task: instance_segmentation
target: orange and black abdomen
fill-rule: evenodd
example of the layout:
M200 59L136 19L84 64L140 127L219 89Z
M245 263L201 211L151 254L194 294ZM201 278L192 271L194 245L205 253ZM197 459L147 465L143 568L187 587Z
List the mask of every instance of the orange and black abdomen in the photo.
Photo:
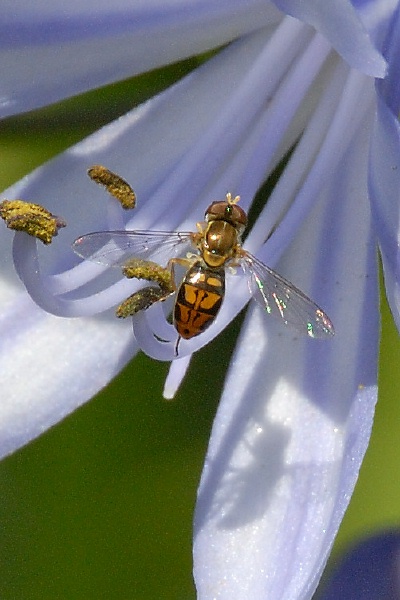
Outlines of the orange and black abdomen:
M177 294L174 311L174 326L181 337L185 339L189 339L198 335L211 325L218 313L223 300L225 289L225 272L224 268L211 268L200 262L196 262L188 271L179 288Z

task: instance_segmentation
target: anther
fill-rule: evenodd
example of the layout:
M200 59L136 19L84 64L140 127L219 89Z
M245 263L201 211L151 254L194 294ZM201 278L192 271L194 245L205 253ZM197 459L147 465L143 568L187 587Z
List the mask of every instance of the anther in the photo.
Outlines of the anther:
M66 226L66 222L61 218L54 215L40 205L20 200L4 200L0 205L0 216L5 222L8 228L26 233L41 240L45 244L50 244L53 237L57 235L59 229Z

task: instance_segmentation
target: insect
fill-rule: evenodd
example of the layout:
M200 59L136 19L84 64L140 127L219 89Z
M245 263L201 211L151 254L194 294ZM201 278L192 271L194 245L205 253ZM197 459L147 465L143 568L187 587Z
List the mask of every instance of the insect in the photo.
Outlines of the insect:
M227 267L240 268L246 279L253 297L268 313L277 317L300 332L314 338L325 338L334 334L334 328L328 316L317 305L290 282L274 271L242 247L242 236L247 224L247 214L238 204L240 198L227 194L225 200L213 202L205 212L205 221L197 223L197 232L133 231L105 231L89 233L78 238L73 244L73 249L79 256L105 265L121 267L125 276L140 279L145 279L158 285L143 288L124 301L117 309L117 316L127 317L148 308L156 302L164 300L172 294L176 294L173 312L173 323L178 335L176 346L176 356L180 339L190 339L202 333L212 324L218 314L225 296L225 276ZM179 265L185 268L186 272L181 282L176 284L175 268ZM189 249L193 251L182 259L182 255Z

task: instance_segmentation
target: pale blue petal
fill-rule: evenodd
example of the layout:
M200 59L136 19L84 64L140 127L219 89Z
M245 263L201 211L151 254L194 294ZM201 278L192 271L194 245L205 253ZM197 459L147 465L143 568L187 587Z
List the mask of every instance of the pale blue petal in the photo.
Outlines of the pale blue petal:
M2 305L0 324L1 330L0 351L1 355L0 376L3 381L0 408L0 456L3 457L41 434L93 396L118 373L135 352L134 339L130 328L112 320L80 319L64 319L55 317L38 308L27 295L20 291L6 306Z
M0 117L33 109L88 90L212 49L267 24L275 24L282 17L274 6L262 0L210 0L199 2L195 0L120 0L113 2L41 2L32 3L26 0L18 0L2 5L0 28Z
M366 185L368 128L363 127L344 156L334 179L325 189L318 204L279 265L279 271L307 291L331 315L336 331L334 339L327 341L304 340L270 322L258 307L252 308L246 319L229 371L224 391L214 424L199 492L195 523L194 570L199 600L257 600L264 598L280 600L307 599L312 596L353 490L370 435L377 392L377 353L379 333L376 249L371 230Z
M365 73L377 77L384 77L386 70L385 60L374 46L369 35L352 4L349 0L304 0L300 3L296 0L274 0L275 4L284 12L293 16L309 24L326 37L339 54L347 61L349 65Z
M400 105L400 85L398 76L400 65L400 7L399 5L393 16L388 35L383 44L384 53L389 65L388 76L382 81L377 82L377 89L378 95L388 106L396 116Z
M385 276L385 286L390 307L397 326L400 332L400 215L399 211L400 203L400 129L398 121L383 100L379 97L376 122L371 143L370 174L370 189L371 209L381 252Z
M382 50L383 44L388 32L393 15L398 8L398 0L352 0L352 4L356 7L358 14L369 34L376 48Z
M377 112L374 130L371 142L369 183L370 187L369 191L374 224L378 238L385 275L385 285L390 306L399 331L400 329L400 154L400 128L398 120L398 112L400 104L400 90L398 74L400 66L400 57L398 40L400 35L400 13L398 10L397 19L393 25L391 38L388 43L389 75L387 79L377 84Z

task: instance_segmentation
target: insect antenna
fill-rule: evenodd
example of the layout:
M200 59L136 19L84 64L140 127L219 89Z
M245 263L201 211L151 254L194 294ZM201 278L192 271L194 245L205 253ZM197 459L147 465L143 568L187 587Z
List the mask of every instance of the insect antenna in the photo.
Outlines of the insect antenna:
M233 205L237 204L240 200L240 196L238 195L233 198L232 199L232 195L229 191L226 195L226 202L227 200L228 204Z

